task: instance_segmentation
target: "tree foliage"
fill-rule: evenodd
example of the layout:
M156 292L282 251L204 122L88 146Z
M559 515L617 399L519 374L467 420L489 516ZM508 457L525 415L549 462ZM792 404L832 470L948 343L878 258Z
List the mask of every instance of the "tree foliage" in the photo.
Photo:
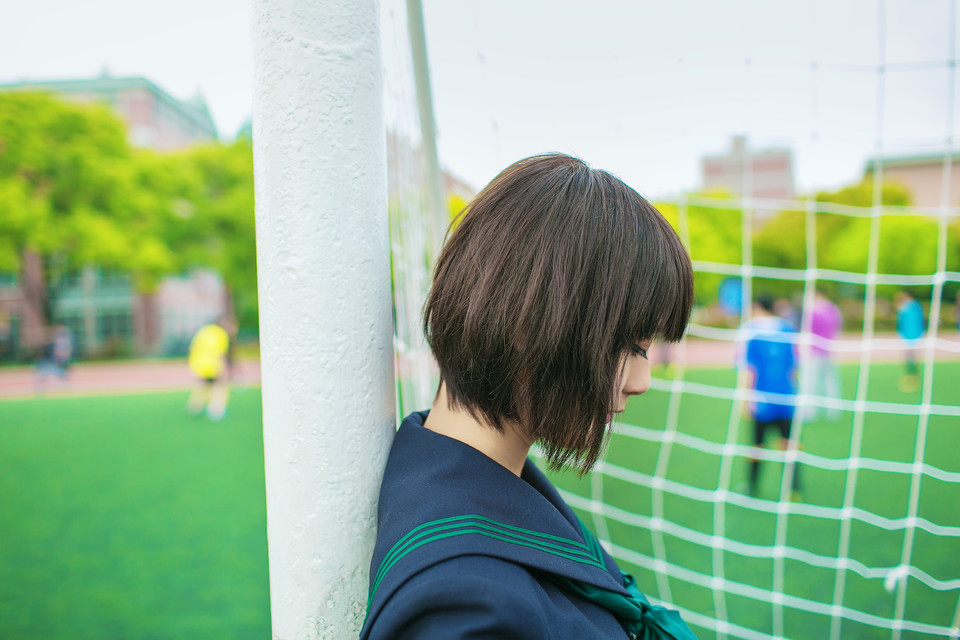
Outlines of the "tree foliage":
M122 123L104 106L65 104L50 95L17 92L0 94L0 194L4 195L0 223L4 241L0 253L0 263L7 269L20 269L22 252L29 249L47 257L55 253L63 257L61 264L66 268L86 263L120 266L131 252L125 241L124 220L129 211L125 200L131 157Z
M180 219L170 228L169 243L183 258L183 267L209 267L221 274L230 292L242 326L255 327L257 320L257 288L252 145L248 139L242 138L229 145L209 145L192 148L178 157L189 179L189 187L180 202Z
M256 275L252 151L249 140L243 139L231 145L210 144L168 155L129 147L123 123L104 105L68 103L48 94L24 92L0 92L0 271L14 272L23 268L25 251L41 256L47 290L54 290L61 276L91 265L131 273L136 290L147 295L155 291L164 276L199 267L213 268L223 276L246 326L256 327Z
M814 199L814 225L817 251L815 261L817 268L863 274L868 272L871 228L870 214L875 195L873 182L865 181L836 191L817 193ZM880 218L877 241L877 272L883 274L930 275L936 271L939 241L939 219L910 210L910 191L897 183L885 182L880 192L882 206L903 207L903 213L885 212ZM680 220L678 207L673 204L656 205L684 238L695 262L713 262L739 265L742 259L741 210L723 206L722 198L714 207L686 206L686 221ZM753 265L797 270L814 266L807 253L808 212L804 209L780 211L763 222L755 223L752 244ZM698 304L709 305L716 301L717 287L725 276L699 271L694 279ZM952 220L946 232L946 267L948 271L960 271L960 220ZM793 295L803 283L765 279L756 281L753 289L776 295ZM825 280L821 285L829 293L838 295L839 287ZM880 296L892 296L897 287L888 286L877 289ZM948 284L943 294L950 299L956 295L956 287ZM841 207L824 207L821 203Z
M742 213L739 208L722 206L723 194L710 194L719 201L716 207L688 204L682 211L677 204L656 204L658 209L678 232L685 243L694 261L739 265L742 261ZM695 297L698 305L711 304L715 301L719 284L727 276L705 272L698 272L694 280Z

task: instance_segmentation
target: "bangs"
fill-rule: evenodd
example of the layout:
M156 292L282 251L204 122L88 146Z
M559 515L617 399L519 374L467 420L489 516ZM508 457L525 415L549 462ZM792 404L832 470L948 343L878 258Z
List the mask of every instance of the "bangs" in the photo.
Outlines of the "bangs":
M691 313L693 302L693 286L692 267L688 254L670 225L658 213L656 218L643 220L661 228L644 229L645 224L641 224L641 234L634 264L631 290L626 307L627 315L623 319L630 340L653 339L669 342L678 342L684 334Z
M613 208L616 212L610 241L610 264L620 266L611 268L611 276L600 286L607 289L604 295L612 306L612 325L604 327L613 340L612 349L623 350L640 340L651 339L677 343L684 334L693 305L693 274L690 258L676 233L660 212L635 191L611 176L620 190L620 197Z

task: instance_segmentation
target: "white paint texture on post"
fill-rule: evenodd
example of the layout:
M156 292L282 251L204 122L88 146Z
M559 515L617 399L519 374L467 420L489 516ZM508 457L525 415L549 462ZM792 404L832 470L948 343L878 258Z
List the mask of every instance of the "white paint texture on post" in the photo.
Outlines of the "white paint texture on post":
M369 563L375 536L377 491L395 426L386 167L377 0L256 0L254 37L255 65L254 134L257 242L266 483L273 638L283 640L356 638L365 612Z

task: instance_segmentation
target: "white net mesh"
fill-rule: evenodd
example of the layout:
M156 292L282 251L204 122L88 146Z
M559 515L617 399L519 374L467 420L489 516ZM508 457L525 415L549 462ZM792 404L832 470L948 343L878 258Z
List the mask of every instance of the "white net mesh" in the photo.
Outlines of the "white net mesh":
M687 194L661 205L692 253L701 305L684 341L669 352L670 365L657 368L650 393L631 405L602 460L588 477L553 476L566 500L582 514L617 560L633 570L647 595L679 609L701 638L960 638L960 433L960 351L951 299L960 289L960 194L951 189L954 173L956 2L923 5L946 25L948 54L941 59L888 60L888 48L901 41L901 4L890 13L884 1L861 4L877 47L854 62L833 60L839 35L827 28L812 39L809 84L792 89L811 105L809 140L812 153L869 142L874 160L865 198L758 198L753 170L743 171L738 197ZM414 90L402 0L384 1L384 21L387 103L391 140L391 203L400 413L428 406L435 388L434 374L423 344L419 313L429 280L426 228L417 221L425 206ZM846 314L843 336L828 345L838 365L842 392L827 395L804 385L795 400L799 406L824 410L812 418L794 417L792 444L785 449L754 447L744 405L755 396L739 382L734 367L738 331L756 291L793 299L800 312L797 348L804 357L819 340L811 334L811 310L817 289L827 289ZM887 197L886 157L934 153L940 166L936 204L909 204ZM900 389L905 343L894 332L892 298L903 288L922 302L928 327L915 345L919 361L916 389ZM721 55L714 63L721 85L725 66L772 69L773 73L754 73L748 95L785 91L774 77L782 60L727 60ZM730 277L740 282L740 317L713 314L718 284ZM871 97L855 106L860 117L844 120L833 95L843 83L861 85ZM944 80L934 103L910 100L915 87L931 73ZM756 496L741 489L749 459L760 460L762 481ZM709 243L709 236L725 233L738 240L735 252L724 255ZM496 38L482 31L475 13L469 32L480 47L495 47ZM780 254L760 251L763 234L783 236ZM900 121L915 122L910 139L888 135ZM505 140L497 132L498 115L490 112L497 156ZM794 500L793 475L803 479L802 499ZM814 13L830 11L814 1Z
M801 386L796 405L832 410L843 417L809 423L794 417L792 443L783 451L753 448L743 405L754 395L729 376L698 374L694 368L711 348L725 353L731 366L737 330L694 322L675 355L675 374L654 379L652 397L641 400L587 483L571 483L563 495L571 504L591 514L599 534L617 559L638 568L638 582L678 608L704 637L766 638L771 637L960 637L960 467L955 456L936 451L955 448L960 427L959 342L953 327L944 326L944 287L960 281L956 266L957 194L953 192L954 60L929 61L892 69L884 63L886 18L882 2L878 10L879 61L861 72L876 77L876 141L871 203L857 207L808 199L793 201L691 197L676 202L677 226L691 251L698 277L736 277L742 279L742 309L748 309L752 291L789 289L802 299L803 316L797 340L800 353L809 353L811 318L815 289L827 285L861 301L862 322L829 347L842 362L851 393L837 397L813 395ZM939 206L887 206L883 202L884 108L892 75L949 67L939 161L942 166ZM904 341L888 331L878 331L878 308L900 287L922 295L929 323L925 335L912 346L922 354L919 390L907 393L890 385L898 374ZM754 263L755 210L795 212L804 221L794 242L804 247L802 267L784 268ZM819 245L818 226L827 216L863 219L869 226L863 270L824 269ZM690 207L720 215L740 214L740 262L702 260L690 238ZM932 257L920 237L899 234L895 242L916 261L905 274L881 271L884 233L893 235L906 217L917 227L935 228ZM747 460L754 458L774 470L774 492L755 497L735 488ZM803 470L806 485L802 501L790 501L794 462ZM645 464L616 455L622 447L648 458ZM644 411L640 405L659 396L661 411ZM947 16L954 52L955 16L952 3ZM708 467L705 473L685 473L682 462ZM751 194L749 168L741 192Z
M384 68L385 115L387 131L389 209L391 242L391 261L394 297L394 314L398 413L401 417L412 411L430 407L437 382L436 368L425 342L422 326L422 307L430 285L431 261L433 255L431 229L427 223L427 202L426 165L423 152L405 0L384 0L381 4L381 26Z

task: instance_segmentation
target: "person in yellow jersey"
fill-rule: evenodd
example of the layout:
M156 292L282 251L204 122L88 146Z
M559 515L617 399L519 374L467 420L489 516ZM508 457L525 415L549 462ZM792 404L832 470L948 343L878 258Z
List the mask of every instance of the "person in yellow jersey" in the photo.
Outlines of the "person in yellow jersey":
M194 415L199 415L205 411L210 420L219 421L226 413L230 390L229 385L232 366L232 339L235 332L235 321L231 318L227 317L201 327L194 336L189 346L188 365L199 381L188 399L188 411Z

